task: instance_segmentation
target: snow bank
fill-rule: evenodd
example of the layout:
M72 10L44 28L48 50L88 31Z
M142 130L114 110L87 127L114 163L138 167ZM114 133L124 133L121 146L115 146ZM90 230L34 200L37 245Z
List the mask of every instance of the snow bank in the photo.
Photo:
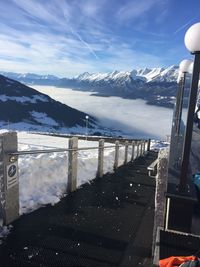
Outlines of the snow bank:
M68 152L57 152L55 153L44 154L24 155L19 156L19 175L20 197L20 214L28 213L44 205L49 204L53 205L56 203L65 195L66 191L68 172ZM68 139L56 137L30 134L23 132L18 132L19 151L28 150L60 148L68 148ZM82 150L78 152L78 173L77 184L79 188L83 183L88 183L96 177L98 158L98 149L92 149L90 150ZM104 155L104 173L111 172L113 171L114 157L114 147L112 148L105 148ZM90 148L98 147L98 142L95 142L79 140L79 147L92 147ZM119 153L119 165L122 165L124 161L124 147L121 147ZM130 148L128 158L130 161L131 155L131 149ZM114 145L114 144L105 143L105 146L110 145Z

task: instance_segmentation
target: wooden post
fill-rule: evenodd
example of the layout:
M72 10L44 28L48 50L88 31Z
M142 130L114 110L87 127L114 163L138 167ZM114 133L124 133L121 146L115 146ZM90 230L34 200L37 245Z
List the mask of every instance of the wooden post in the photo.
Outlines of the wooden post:
M141 140L140 142L140 156L142 156L143 152L143 144Z
M131 161L134 161L135 157L135 141L132 141L132 150Z
M147 142L148 141L144 140L144 153L146 153L146 148Z
M99 145L98 158L98 166L97 173L97 177L102 177L103 175L103 167L104 151L104 139L100 139L99 141Z
M142 156L141 155L141 141L139 141L138 144L138 157Z
M125 151L124 164L127 164L128 160L128 148L129 142L127 141L125 141Z
M151 139L148 139L147 151L150 151Z
M115 171L118 167L119 155L119 141L116 141L115 144L115 153L114 166L113 168Z
M140 157L139 156L139 141L137 141L137 147L136 158Z
M145 145L145 151L148 152L148 140L146 140Z
M0 135L0 221L2 221L4 225L8 225L19 217L19 182L18 161L18 157L10 155L8 154L11 153L17 152L17 132L7 132L9 133L4 133Z
M145 150L146 142L144 139L143 144L143 155L145 155L146 149Z
M78 151L77 153L78 145L78 138L76 137L74 137L69 139L69 148L70 150L68 154L68 179L67 188L67 192L72 192L76 190L77 186L77 163Z
M141 156L143 156L143 141L141 141L141 149L140 147L141 152Z

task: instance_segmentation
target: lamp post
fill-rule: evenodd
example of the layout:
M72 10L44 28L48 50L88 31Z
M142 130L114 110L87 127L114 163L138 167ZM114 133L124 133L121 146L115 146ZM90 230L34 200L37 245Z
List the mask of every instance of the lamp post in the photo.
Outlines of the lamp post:
M182 160L180 179L179 188L179 192L182 193L187 193L187 182L188 170L190 154L193 126L194 115L197 95L200 69L200 23L195 23L197 24L192 25L187 31L185 35L185 44L187 49L193 54L194 54L194 61L192 79L190 92L189 103L187 118L186 128L184 142Z
M85 116L86 122L86 129L85 136L86 134L86 139L87 141L88 129L88 124L89 116L87 115Z
M171 173L175 171L173 170L180 170L183 142L183 134L180 134L180 125L182 113L183 98L185 82L186 73L190 72L189 71L189 68L192 62L191 60L186 60L186 59L182 61L181 62L179 66L179 75L177 80L178 86L175 105L174 106L173 118L172 123L171 135L170 146L169 163L168 167L170 168L168 170L170 174Z
M194 61L185 59L184 61L183 59L179 65L180 77L179 84L180 88L178 93L177 96L176 112L175 115L176 123L175 121L176 127L176 134L179 135L180 131L180 123L182 114L183 100L184 91L186 75L187 73L191 73L191 67L193 64L193 62Z

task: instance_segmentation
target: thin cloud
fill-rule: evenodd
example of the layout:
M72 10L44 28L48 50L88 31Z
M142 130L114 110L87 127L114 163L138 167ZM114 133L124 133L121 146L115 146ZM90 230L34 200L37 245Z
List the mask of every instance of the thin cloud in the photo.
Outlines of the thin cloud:
M157 1L153 0L141 0L139 1L133 1L129 2L121 8L119 10L117 13L117 17L121 20L123 20L136 19L142 15L147 12L157 4Z
M94 56L98 61L99 59L99 58L95 52L87 42L83 40L81 36L71 28L71 32L76 36L77 36L77 37L81 42L84 46L86 46L89 50Z
M153 22L150 28L148 21L154 15L153 11L163 10L162 0L123 0L125 1L105 0L48 0L44 1L38 0L9 0L1 2L0 25L0 51L1 67L10 71L22 72L51 73L67 76L72 76L85 71L92 72L99 72L112 71L113 69L128 70L139 67L163 65L169 55L169 43L166 36L162 36L163 29L159 23Z
M192 22L197 18L193 18L191 19L186 23L177 29L174 33L175 36L178 32L179 32L184 29L190 24L192 23L190 22Z

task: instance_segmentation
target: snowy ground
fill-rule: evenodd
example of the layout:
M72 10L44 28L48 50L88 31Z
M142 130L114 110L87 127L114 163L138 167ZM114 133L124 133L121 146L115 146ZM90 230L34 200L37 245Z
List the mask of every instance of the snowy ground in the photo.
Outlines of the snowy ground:
M19 155L19 173L20 195L20 214L27 213L32 211L46 204L56 204L65 193L66 189L68 172L67 165L68 167L68 152L54 152L56 153L28 155ZM18 149L21 151L28 150L48 149L59 148L68 148L68 139L64 138L45 136L34 134L29 134L25 132L18 132L18 139L19 145ZM78 156L78 178L77 183L79 188L83 183L87 183L96 176L98 156L98 149L90 149L92 150L79 151ZM104 173L113 171L114 157L114 148L106 148L104 154ZM98 147L98 142L95 142L79 140L78 147L92 147L90 148ZM120 156L119 165L123 164L124 158L124 147L120 147ZM131 157L131 149L129 149L129 161ZM105 143L105 146L114 144Z

